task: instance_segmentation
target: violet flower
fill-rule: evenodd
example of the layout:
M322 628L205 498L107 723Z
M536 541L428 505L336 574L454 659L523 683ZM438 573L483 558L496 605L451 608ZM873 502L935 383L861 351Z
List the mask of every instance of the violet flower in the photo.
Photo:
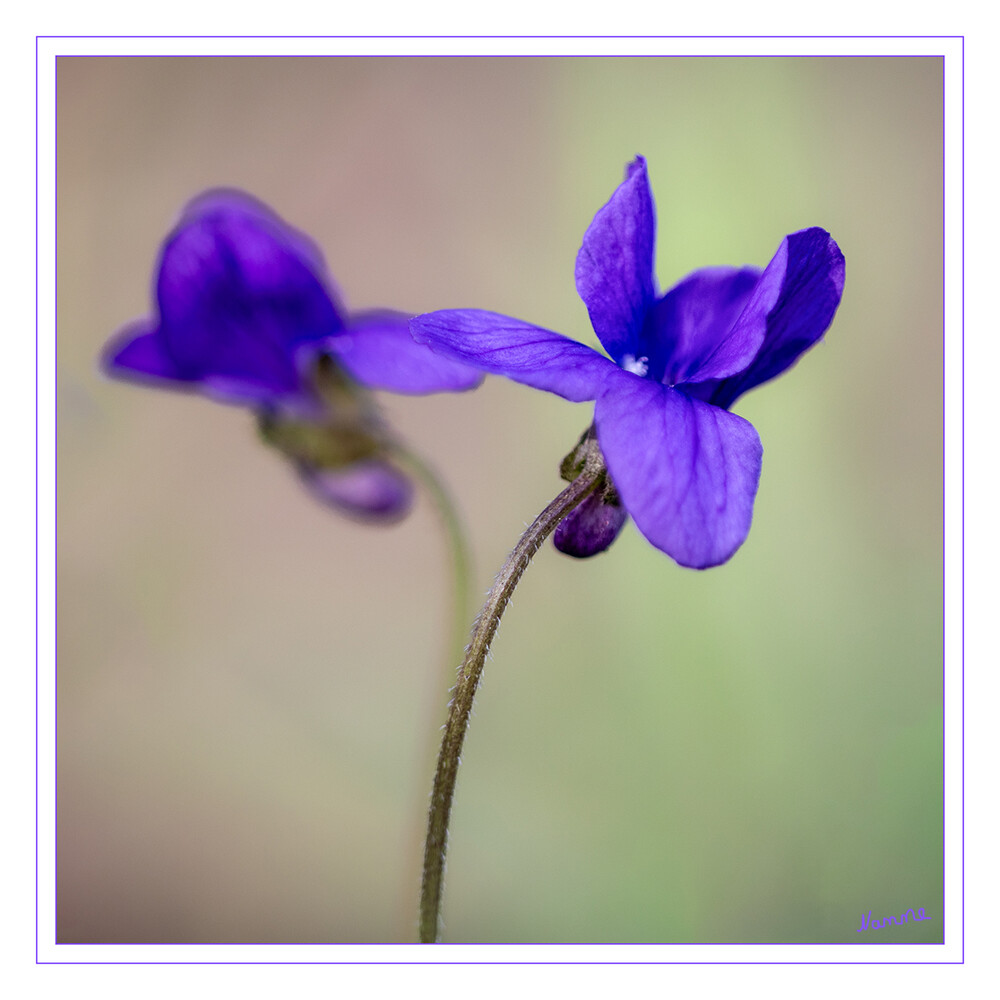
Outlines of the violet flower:
M412 341L404 313L385 311L347 313L328 275L321 252L310 239L285 223L267 206L239 190L211 190L192 200L161 248L154 287L157 316L128 325L106 346L101 364L109 375L160 387L192 390L217 400L252 407L259 415L263 437L291 458L312 493L343 512L366 519L395 520L407 512L413 495L410 480L388 460L386 431L366 389L384 389L407 394L467 390L483 378L475 369L438 355Z
M586 557L609 547L630 514L645 538L685 567L705 568L726 562L748 536L760 473L762 448L753 425L728 410L741 394L783 372L828 329L841 298L845 274L844 257L826 230L811 227L785 237L766 269L717 267L695 271L663 295L658 295L653 274L655 215L645 161L640 155L627 167L624 181L589 225L576 261L576 285L609 358L580 343L525 322L488 311L464 309L428 313L410 320L413 337L442 355L575 401L596 400L594 429L610 478L567 516L556 529L555 542L563 552ZM573 478L573 453L564 462L564 478Z

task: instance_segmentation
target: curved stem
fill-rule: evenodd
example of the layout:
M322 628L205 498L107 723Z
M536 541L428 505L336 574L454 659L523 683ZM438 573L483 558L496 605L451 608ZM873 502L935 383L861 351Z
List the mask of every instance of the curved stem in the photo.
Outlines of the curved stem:
M460 756L475 694L481 677L489 647L499 626L501 617L519 580L534 554L563 518L594 490L605 470L602 462L597 458L586 462L579 476L545 508L523 534L501 569L474 624L455 687L443 736L432 791L425 848L420 910L420 940L427 943L437 941L448 827Z
M422 484L427 491L438 513L447 539L452 569L452 630L448 653L449 669L461 661L465 644L466 626L471 610L470 592L471 562L466 536L457 508L443 482L432 467L420 457L397 442L390 442L388 448L393 457Z

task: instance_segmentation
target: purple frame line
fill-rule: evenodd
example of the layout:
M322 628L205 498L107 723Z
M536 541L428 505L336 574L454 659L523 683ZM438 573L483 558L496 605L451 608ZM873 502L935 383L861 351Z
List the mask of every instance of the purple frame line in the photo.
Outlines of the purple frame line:
M930 40L953 39L965 39L963 34L862 35L781 35L770 33L761 35L593 35L457 35L440 34L420 35L371 35L367 34L353 35L280 35L151 35L147 34L129 35L100 34L96 35L38 35L35 39L92 39L96 38L137 39L147 38L166 39L393 39L413 39L420 40L443 39L501 39L572 39L650 40L683 39L742 39L746 40L773 39L803 40L820 39L833 41L851 39L926 39Z
M39 853L39 678L40 674L39 655L39 496L39 336L39 200L39 55L40 39L36 36L35 45L35 186L36 190L35 207L35 342L34 414L35 422L35 474L34 478L35 494L35 582L35 787L35 963L39 965Z
M139 59L148 58L177 59L358 59L446 59L450 60L469 59L609 59L723 59L728 60L749 59L842 59L846 58L865 59L916 59L945 58L939 52L889 53L879 52L842 55L817 52L791 54L779 52L763 52L751 54L718 55L714 54L614 54L600 53L546 54L474 53L452 54L405 54L383 53L341 54L206 53L163 55L158 53L96 54L74 54L57 57L71 59Z
M725 59L729 60L746 59L841 59L845 58L862 59L920 59L943 58L939 53L908 53L904 55L881 53L870 53L845 56L820 53L789 55L785 53L776 52L729 56L688 54L667 56L655 55L609 55L602 53L582 53L570 55L531 55L486 53L454 55L404 55L382 54L338 55L319 55L251 53L205 53L161 56L155 53L72 55L59 57L70 59L225 59L230 60L253 59L438 59L456 60L463 59L622 59L636 60L643 59Z
M960 136L962 188L959 208L962 246L960 364L961 364L960 549L961 583L961 749L962 792L960 798L962 841L960 879L965 884L965 504L964 504L964 483L965 483L965 187L964 187L965 119L965 35L37 35L35 38L35 829L36 870L35 870L36 919L35 965L501 965L527 964L521 961L212 961L204 962L103 962L99 960L44 962L39 959L39 872L38 800L39 800L38 735L39 730L39 274L38 214L39 214L39 42L50 39L92 39L92 38L141 39L802 39L821 38L825 40L856 39L927 39L960 41L959 72L962 112ZM898 54L863 53L844 55L822 53L752 53L752 54L713 55L713 54L656 55L560 54L464 54L424 56L394 54L382 58L631 58L761 59L761 58L940 58L945 63L947 56L939 52ZM868 961L852 959L842 961L539 961L531 965L957 965L965 963L965 894L962 892L962 912L961 958L915 963L907 961ZM547 947L591 948L658 947L854 947L846 942L624 942L625 943L505 942L501 944L460 942L446 946L468 948L468 947ZM114 943L114 942L80 943L81 948L308 948L346 946L340 942L272 943L228 942ZM212 55L207 53L162 56L162 58L379 58L379 54L366 53L350 56L300 55L300 54L255 56L247 53ZM942 642L942 806L946 798L945 743L946 743L944 650L944 637ZM350 948L423 947L415 942L361 942L347 944ZM946 869L944 865L947 831L942 808L942 902L946 887ZM77 55L64 58L147 58L151 56L131 53L127 55ZM944 947L948 943L894 942L891 947ZM942 512L946 509L944 446L942 451ZM945 588L944 518L942 517L942 594ZM944 369L945 339L942 337L942 402L945 396ZM54 470L55 516L57 518L58 462ZM942 178L948 173L942 133ZM58 441L58 399L55 400L55 445ZM54 221L54 233L58 245L58 220ZM943 133L947 107L942 108ZM877 941L858 942L865 945L878 945ZM942 241L942 260L945 258L944 241ZM942 433L946 424L942 411ZM58 267L56 266L56 287L58 287ZM942 77L942 95L945 89L944 77ZM54 813L58 815L58 804L56 800ZM56 330L56 347L59 342Z
M962 927L961 944L961 958L963 965L965 960L965 919L966 915L965 842L965 639L965 442L965 248L965 135L965 37L961 36L960 70L961 104L962 111L960 128L961 180L960 213L961 269L959 282L961 307L960 333L961 399L960 428L961 434L960 469L960 494L961 526L959 538L961 571L960 575L961 641L960 645L961 709L960 767L962 776L959 813L960 817L961 860L960 869ZM943 823L943 845L946 830ZM946 758L942 746L942 761Z
M100 965L157 966L169 965L184 966L254 965L339 966L429 966L447 965L470 966L524 965L539 966L683 966L715 966L790 965L794 966L819 965L897 966L902 965L963 965L963 961L940 961L916 963L903 961L882 961L870 962L855 960L833 961L701 961L682 960L676 961L596 961L576 960L526 962L522 960L428 961L339 961L335 960L323 961L189 961L159 962L155 961L109 962L73 960L39 963L45 965L72 965L77 966ZM511 945L482 945L479 947L511 947Z

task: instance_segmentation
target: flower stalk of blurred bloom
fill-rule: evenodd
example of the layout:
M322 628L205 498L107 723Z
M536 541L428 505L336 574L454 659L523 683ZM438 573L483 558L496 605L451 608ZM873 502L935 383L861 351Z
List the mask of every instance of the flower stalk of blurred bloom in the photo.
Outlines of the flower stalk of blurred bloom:
M644 159L639 156L626 167L625 178L591 222L576 260L576 285L607 356L559 334L507 316L476 309L449 310L417 316L409 323L415 339L447 357L578 402L595 400L594 421L562 463L560 473L570 484L527 530L501 570L474 627L444 735L429 815L421 912L423 940L436 940L446 837L458 761L475 691L498 620L530 558L551 532L561 552L584 558L608 549L630 515L644 537L683 566L702 569L727 562L744 541L750 528L763 451L754 426L728 410L741 394L785 371L826 332L840 302L845 276L844 257L828 232L815 227L787 235L765 269L717 267L696 271L659 296L653 272L655 212Z
M316 245L251 196L234 190L213 190L191 201L161 250L154 288L157 314L121 330L104 351L103 366L108 375L151 385L191 390L223 402L248 406L257 413L263 438L289 457L314 495L344 513L366 520L392 522L405 515L413 501L411 481L396 464L401 449L380 418L370 388L410 394L467 390L483 378L472 368L434 353L409 337L406 314L384 310L351 314L344 309Z
M289 458L314 496L341 512L363 520L384 523L396 521L409 511L413 490L408 472L422 481L441 515L451 553L454 594L451 665L460 661L469 617L467 547L455 507L435 473L392 434L378 413L371 389L413 394L471 389L483 380L479 371L436 354L411 339L405 314L386 311L348 313L339 300L317 246L258 201L236 190L209 191L191 202L161 248L154 289L156 315L126 327L106 346L101 365L110 376L153 386L186 389L223 402L246 406L256 412L262 438Z

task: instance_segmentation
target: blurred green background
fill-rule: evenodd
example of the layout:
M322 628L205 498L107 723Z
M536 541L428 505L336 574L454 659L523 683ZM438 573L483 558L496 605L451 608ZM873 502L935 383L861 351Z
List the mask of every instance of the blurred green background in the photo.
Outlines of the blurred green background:
M767 263L784 234L813 224L829 228L847 256L846 296L828 337L791 372L736 404L758 429L766 451L752 534L729 565L701 573L679 568L629 527L607 554L579 563L545 547L519 588L493 650L465 749L451 836L444 939L456 942L925 942L942 940L942 60L929 58L61 58L58 64L58 420L59 932L61 942L382 942L414 940L425 805L450 679L448 561L433 509L422 496L412 516L395 528L362 527L312 503L279 456L258 445L248 411L104 380L95 364L104 341L125 322L148 313L153 259L183 203L207 186L242 186L317 239L350 307L493 308L596 344L572 276L582 234L636 152L647 156L659 219L657 274L662 288L702 265ZM591 419L591 408L493 378L471 396L384 397L386 413L449 482L468 524L482 594L522 528L561 487L557 465ZM857 935L862 913L884 916L922 905L932 921Z

